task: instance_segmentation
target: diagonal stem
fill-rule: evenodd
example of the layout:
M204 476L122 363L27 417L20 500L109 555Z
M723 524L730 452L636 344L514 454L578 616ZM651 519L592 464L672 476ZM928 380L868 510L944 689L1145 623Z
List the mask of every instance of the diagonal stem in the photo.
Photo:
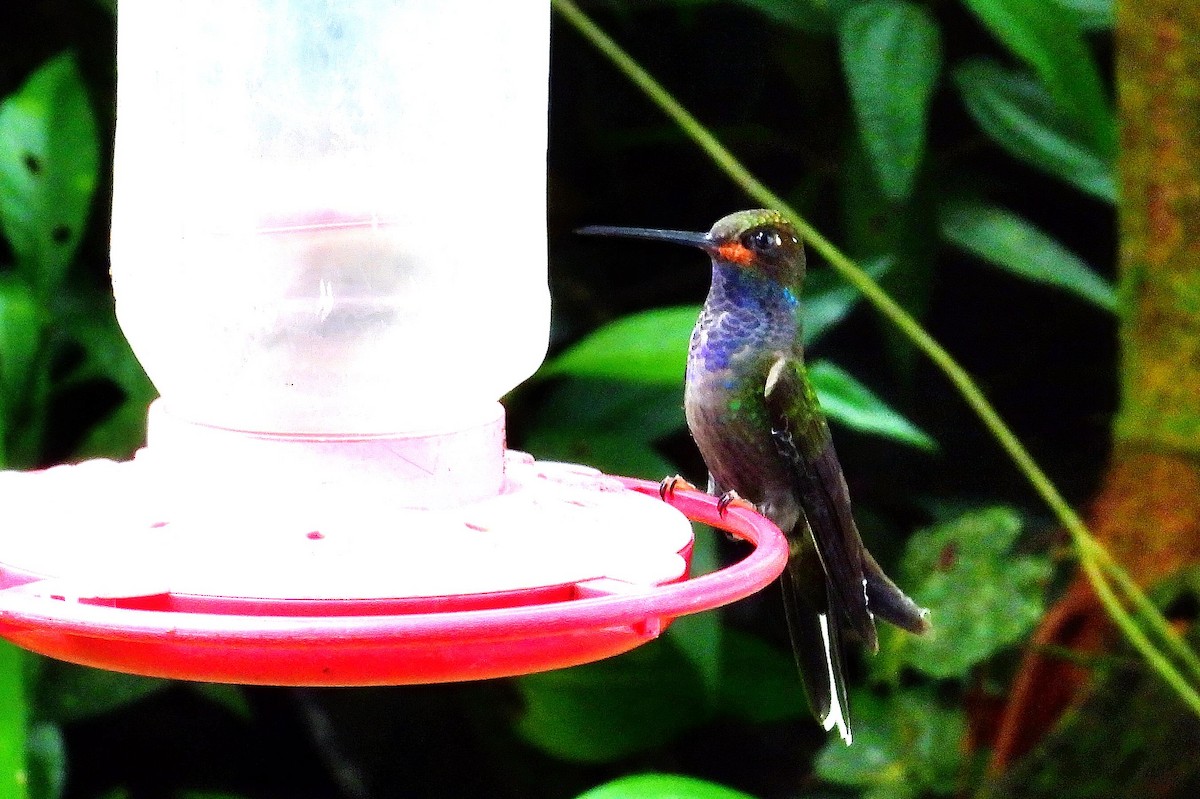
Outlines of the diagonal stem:
M1109 573L1138 613L1148 621L1149 627L1200 682L1200 657L1175 632L1145 594L1090 533L1084 523L988 401L973 379L912 315L902 308L883 288L741 164L718 139L686 110L672 95L598 27L570 0L551 0L555 9L663 111L738 185L758 203L775 208L789 217L812 247L890 321L914 342L944 373L1072 537L1083 570L1109 616L1135 648L1196 714L1200 716L1200 694L1126 610L1105 573Z

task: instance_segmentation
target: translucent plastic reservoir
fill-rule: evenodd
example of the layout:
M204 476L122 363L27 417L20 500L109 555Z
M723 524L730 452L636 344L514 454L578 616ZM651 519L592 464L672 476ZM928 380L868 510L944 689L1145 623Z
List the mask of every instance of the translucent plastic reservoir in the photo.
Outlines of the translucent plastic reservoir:
M118 314L124 331L171 413L195 422L240 430L364 434L455 429L491 414L495 401L535 370L544 355L548 328L545 240L545 161L550 5L542 0L205 0L122 0L119 11L118 107L112 237L112 269Z

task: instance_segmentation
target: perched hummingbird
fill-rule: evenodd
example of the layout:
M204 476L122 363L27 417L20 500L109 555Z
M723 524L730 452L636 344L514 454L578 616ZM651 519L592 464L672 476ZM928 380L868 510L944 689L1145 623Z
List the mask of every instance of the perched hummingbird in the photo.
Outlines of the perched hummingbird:
M731 503L750 503L786 533L790 555L782 584L793 649L812 712L828 731L836 725L847 744L852 740L844 673L844 640L852 636L874 651L878 649L874 616L920 635L930 629L926 614L885 575L862 543L852 513L848 491L825 418L805 368L797 312L805 268L804 247L794 227L776 210L747 210L723 217L706 233L599 226L582 228L579 233L660 240L695 246L708 253L712 261L712 285L690 340L685 383L685 416L709 472L709 492L720 496L722 512ZM664 494L674 489L678 477L664 481Z

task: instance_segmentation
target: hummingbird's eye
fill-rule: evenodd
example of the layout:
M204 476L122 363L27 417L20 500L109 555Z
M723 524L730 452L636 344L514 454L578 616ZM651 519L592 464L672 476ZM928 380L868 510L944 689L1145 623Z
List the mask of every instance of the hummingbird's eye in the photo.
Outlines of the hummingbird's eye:
M782 246L782 238L777 231L767 228L762 228L748 232L742 239L742 245L757 253L768 253Z

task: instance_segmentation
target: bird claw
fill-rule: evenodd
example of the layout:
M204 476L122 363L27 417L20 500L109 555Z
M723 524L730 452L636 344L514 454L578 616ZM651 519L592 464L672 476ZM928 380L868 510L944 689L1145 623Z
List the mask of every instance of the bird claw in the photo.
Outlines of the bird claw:
M679 475L664 478L660 483L659 490L660 499L664 501L669 501L674 498L675 492L680 489L685 490L694 491L698 490L695 486L683 478Z
M744 499L735 491L731 490L722 495L718 500L717 506L719 515L723 518L726 514L729 507L738 507L754 512L758 512L757 507L752 503Z

